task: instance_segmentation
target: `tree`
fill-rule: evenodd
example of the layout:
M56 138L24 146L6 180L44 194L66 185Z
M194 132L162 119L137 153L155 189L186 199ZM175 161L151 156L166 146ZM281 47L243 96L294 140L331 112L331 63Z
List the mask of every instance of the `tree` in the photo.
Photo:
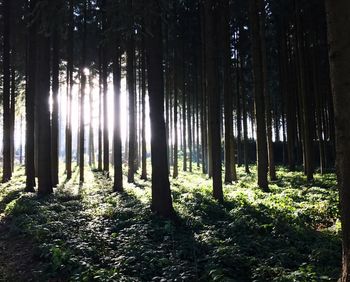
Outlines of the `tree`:
M208 96L209 104L209 136L211 153L209 155L211 161L209 165L212 171L213 183L213 197L220 202L223 202L222 178L221 173L221 152L220 119L220 98L218 86L218 55L215 47L216 43L215 37L216 29L217 9L215 6L215 1L211 0L205 0L204 5L205 31L205 46L206 92Z
M50 106L49 108L50 86L50 38L48 35L48 25L45 21L43 15L49 15L50 8L49 3L41 3L40 12L41 13L40 30L38 34L38 66L37 70L38 78L38 87L37 91L38 97L37 101L38 123L38 195L46 195L53 192L52 184L51 139Z
M152 136L151 143L152 173L152 200L151 209L156 213L167 218L172 218L175 214L172 204L169 179L167 153L166 130L164 116L164 84L162 60L162 25L160 5L159 0L150 0L147 6L154 11L154 14L149 13L150 16L147 17L147 29L149 33L146 38L146 44L148 59L148 82L151 128L151 132Z
M249 6L250 12L251 30L252 44L253 66L254 85L255 107L255 114L257 130L257 137L256 141L257 153L257 162L258 186L264 191L268 191L267 171L268 163L267 149L266 130L265 114L264 91L264 82L263 63L259 21L259 0L250 0L250 4Z
M68 57L67 64L67 101L66 132L66 174L67 180L71 179L72 173L72 98L73 86L74 82L73 80L74 62L73 63L74 50L74 0L69 0L69 15L68 38L67 53Z
M114 122L113 141L114 147L113 145L114 151L114 183L113 190L116 192L123 192L123 182L122 159L122 154L121 131L121 119L120 114L121 110L120 99L121 90L120 92L121 84L121 68L119 44L116 44L117 55L116 53L113 63L113 75L114 97Z
M28 47L26 62L26 70L27 74L26 81L25 108L26 114L25 118L26 120L26 130L25 155L25 164L26 182L26 186L25 191L30 192L34 192L35 180L35 170L34 133L35 123L34 116L35 108L36 78L36 49L37 51L36 37L37 29L37 22L33 19L35 19L34 9L36 6L36 1L30 1L28 9L28 26L26 34L26 39Z
M136 132L135 109L135 88L134 65L135 48L134 35L134 25L132 13L133 13L133 0L127 0L127 8L130 15L128 22L128 32L129 32L126 44L127 62L127 83L129 102L129 147L128 154L129 152L128 161L128 182L133 184L134 180L135 166Z
M84 19L83 20L83 29L82 56L80 72L81 91L80 98L80 114L79 137L79 145L80 151L79 158L80 156L79 163L79 177L80 183L84 183L84 172L85 140L85 118L84 120L85 108L86 84L87 80L85 71L86 63L86 55L87 49L86 51L87 37L87 5L86 0L84 0L83 15Z
M266 125L267 141L268 162L270 179L271 181L276 180L276 173L274 156L274 152L272 136L272 118L270 100L270 96L268 84L268 69L266 41L265 26L266 19L265 2L264 0L259 0L259 11L260 19L259 23L260 27L260 36L262 60L263 83L264 95L264 100Z
M143 36L141 46L142 44L141 55L141 101L142 107L141 136L141 142L142 146L141 148L142 162L141 167L142 165L141 174L141 179L146 180L147 180L147 158L146 137L146 63L145 44L145 40Z
M105 42L103 43L102 50L102 77L103 99L103 170L106 176L109 177L109 138L108 117L108 99L107 95L108 91L108 49ZM102 26L102 30L104 35L108 29L107 15L107 11L106 0L103 0L102 3L103 15Z
M11 124L10 101L10 79L10 31L11 6L10 0L5 0L3 3L3 61L3 171L2 182L6 182L10 180L12 176L11 159Z
M54 29L52 33L52 130L51 128L52 134L52 182L55 187L59 181L58 177L59 171L58 143L59 129L59 93L59 69L60 59L59 55L60 49L60 41L59 26L58 22L59 18L56 12L55 18ZM59 6L61 5L60 0L55 0L55 12L59 11L61 7Z
M340 281L345 282L350 280L350 222L348 216L350 213L350 195L349 191L350 183L350 132L348 128L350 120L350 113L349 109L350 103L350 78L348 74L350 73L350 38L348 35L348 28L350 24L350 2L346 0L336 1L326 0L327 10L329 51L330 69L334 106L336 138L336 145L337 167L338 181L340 200L341 219L342 225L343 253L342 258L342 272Z
M221 13L222 25L221 36L223 59L223 81L224 101L225 133L225 183L232 183L232 181L237 180L236 172L235 167L234 152L233 123L233 108L232 93L230 83L231 48L230 43L230 33L229 10L229 2L230 1L226 0L221 2Z
M178 45L176 42L174 49L174 104L173 108L174 122L174 143L173 154L174 158L173 165L173 178L177 178L178 176L178 96L179 98L178 82L179 68L177 63L178 55Z

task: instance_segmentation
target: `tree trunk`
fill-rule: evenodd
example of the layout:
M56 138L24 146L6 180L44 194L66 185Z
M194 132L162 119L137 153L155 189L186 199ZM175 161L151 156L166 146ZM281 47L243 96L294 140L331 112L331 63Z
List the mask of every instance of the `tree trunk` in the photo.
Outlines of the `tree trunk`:
M93 118L94 111L93 98L93 86L94 88L93 82L93 78L90 74L89 81L89 88L90 86L89 95L89 104L90 112L89 131L89 166L93 168L95 168L95 154L94 137Z
M38 92L37 90L38 97L37 101L38 103L37 113L38 111L38 195L44 195L50 194L53 192L52 181L51 140L50 108L48 103L50 96L50 39L42 29L38 36ZM50 7L45 7L40 10L41 13L45 15ZM43 28L45 23L41 23L41 28Z
M189 92L187 96L187 119L186 117L187 125L187 132L188 140L189 158L189 172L192 172L192 152L193 148L192 147L193 137L192 133L193 135L194 128L192 128L191 123L191 118L193 114L192 111L192 104L191 93Z
M232 93L230 85L230 74L231 58L230 33L229 4L229 0L224 0L221 5L221 17L222 21L221 32L222 39L221 40L222 44L223 64L223 80L224 102L224 113L225 121L224 119L225 127L225 183L228 184L237 179L236 175L234 155L234 149L232 145L234 141L233 134L233 104Z
M36 57L37 46L36 42L37 24L35 20L35 16L33 12L37 4L37 1L30 1L29 11L30 17L29 22L29 26L27 32L27 45L28 43L26 66L27 70L25 106L26 116L25 153L25 162L26 182L26 186L25 191L30 192L34 192L35 180L35 140L34 136L35 126L35 106L36 84L36 62L37 64Z
M299 6L299 0L295 0L296 28L296 40L297 46L296 50L298 62L297 61L298 71L299 87L301 117L302 117L302 139L303 143L304 155L304 170L308 181L313 180L314 167L313 162L313 139L311 133L311 129L310 112L314 110L310 107L309 96L308 98L306 87L306 78L305 73L306 69L305 65L304 42L302 27L300 7Z
M350 78L348 74L350 73L350 39L349 35L350 15L350 2L346 0L335 1L331 0L326 0L327 10L329 51L330 63L330 69L334 106L336 141L337 169L340 200L340 205L342 228L343 247L342 262L342 273L340 281L345 282L350 281L350 222L348 217L350 213L350 195L349 191L350 183L350 132L348 127L350 122L350 113L349 109L350 105Z
M223 202L222 178L221 171L221 152L220 119L220 98L218 86L218 55L215 47L217 39L215 41L217 11L214 5L214 0L206 0L204 3L205 21L206 61L206 87L210 111L209 112L209 123L210 127L209 129L210 143L209 147L211 152L210 157L210 167L212 172L213 182L213 197L220 202Z
M103 170L106 176L109 177L109 138L108 117L109 116L108 109L108 95L107 97L108 89L108 54L106 43L102 48L102 74L103 96ZM104 16L102 24L102 29L104 33L108 30L107 21L107 11L103 11ZM106 0L103 0L102 7L106 10Z
M148 18L148 26L152 35L147 35L148 72L151 130L152 137L151 142L152 166L152 210L161 216L169 218L174 217L175 213L173 209L168 174L167 146L166 139L166 133L164 117L164 84L163 77L162 54L162 26L160 6L157 0L151 0L149 4L156 10L155 14Z
M186 78L185 74L186 72L185 63L185 59L184 42L182 41L182 69L181 73L182 101L182 140L183 148L182 146L183 160L183 171L187 171L187 148L186 123L187 119L186 110L186 95L187 97L186 88L186 81L185 83Z
M264 101L265 111L267 140L268 160L270 180L273 181L277 179L276 174L275 164L274 157L274 152L272 136L272 118L270 97L268 83L268 75L267 54L265 28L265 5L264 0L259 0L260 28L260 40L261 44L262 64L263 79Z
M59 107L58 102L59 88L59 56L60 44L58 26L55 25L52 38L52 130L52 139L51 137L52 145L52 182L53 186L57 186L59 180L58 176L59 172L58 140L59 136L59 113L58 115ZM57 6L56 9L60 9Z
M244 90L244 82L245 84L243 73L243 68L244 64L243 57L243 27L241 26L240 25L239 32L238 52L239 68L238 72L240 84L239 85L239 89L238 89L240 93L239 96L242 97L242 107L243 129L243 155L244 161L245 171L248 175L250 172L249 168L248 151L248 127L246 97Z
M269 191L267 178L268 166L266 131L265 113L264 92L264 83L263 64L261 40L260 34L259 9L259 0L250 0L250 14L252 42L253 64L254 90L255 105L256 129L257 164L258 182L258 186L264 191Z
M179 74L178 59L178 48L177 44L175 44L174 57L174 151L173 156L174 154L173 169L173 178L177 178L178 176L178 91L178 78Z
M98 171L102 171L102 157L103 151L102 146L103 148L102 139L102 91L102 49L100 46L99 51L99 91L98 104L99 108L98 117Z
M11 162L11 125L10 102L10 43L10 19L11 5L10 0L5 0L3 3L3 61L3 174L2 181L3 183L7 182L11 179L12 175Z
M119 46L117 44L117 49L118 49L117 53L113 62L113 75L114 97L114 122L113 141L114 147L113 145L114 161L114 182L113 191L118 192L123 192L123 182L122 159L122 152L121 129L121 106L120 102L121 98L121 67Z
M67 180L71 179L72 175L72 94L74 81L73 80L73 73L74 69L73 68L74 64L73 60L74 54L74 47L73 43L74 39L74 0L70 0L69 5L69 20L68 43L68 47L67 54L68 52L67 73L67 105L66 138L66 172Z
M23 161L23 117L21 114L20 119L20 136L19 153L19 162L22 167Z
M130 15L128 24L129 30L129 36L127 40L126 48L127 56L127 85L129 101L129 143L128 166L128 183L134 183L135 165L135 150L136 146L135 142L136 138L135 125L135 90L134 79L135 81L134 72L134 66L135 46L133 24L133 19ZM133 0L127 0L128 13L132 14L133 10Z
M86 62L86 51L87 29L86 31L87 25L87 2L88 1L84 0L84 5L83 18L84 16L83 25L83 29L82 34L83 32L82 53L82 58L80 70L80 80L81 86L80 93L81 91L80 98L80 111L79 140L80 155L79 156L79 179L80 183L84 183L84 170L85 162L84 164L85 150L85 120L84 116L85 114L85 108L86 84L87 80L85 72Z
M11 134L10 136L11 140L10 145L11 143L11 174L14 170L15 160L15 122L16 102L16 81L15 60L15 54L14 49L12 49L11 60L12 60L11 67L11 98L10 109L11 129Z
M142 142L141 140L142 146L142 166L141 179L146 180L147 180L147 158L146 137L146 62L145 45L145 41L143 37L142 40L141 61L141 89L142 95L141 99L142 107L142 115L141 136Z

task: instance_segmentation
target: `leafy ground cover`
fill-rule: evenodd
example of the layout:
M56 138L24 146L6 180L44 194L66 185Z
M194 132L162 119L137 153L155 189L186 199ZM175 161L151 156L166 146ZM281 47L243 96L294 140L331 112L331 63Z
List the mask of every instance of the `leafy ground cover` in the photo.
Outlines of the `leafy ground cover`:
M127 184L125 194L111 193L112 182L98 172L87 172L85 185L79 185L76 172L72 180L61 185L52 196L45 198L22 192L24 185L23 168L18 168L11 182L0 187L0 281L199 281L336 281L339 274L341 257L336 182L334 174L316 175L314 183L308 184L300 172L290 172L281 168L277 171L279 180L270 185L271 193L263 193L255 185L255 173L247 175L239 168L239 182L225 186L225 203L221 206L211 198L211 182L197 171L193 173L181 173L177 180L172 180L172 190L175 208L181 221L175 224L154 215L149 211L150 193L150 182L138 180L135 185Z

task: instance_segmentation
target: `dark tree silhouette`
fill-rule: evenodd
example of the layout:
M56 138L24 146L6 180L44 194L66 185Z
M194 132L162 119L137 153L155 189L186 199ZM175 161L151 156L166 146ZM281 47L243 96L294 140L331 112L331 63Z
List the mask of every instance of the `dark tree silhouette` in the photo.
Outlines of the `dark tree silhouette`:
M164 116L164 86L162 60L162 52L158 52L163 49L162 38L162 24L160 6L158 0L153 0L148 3L150 9L154 10L155 14L152 16L149 15L146 20L149 33L146 38L146 42L148 58L148 79L149 99L150 109L151 131L152 136L151 143L152 173L152 203L151 207L153 211L165 217L173 217L175 213L173 209L168 176L167 144L166 139L166 132Z

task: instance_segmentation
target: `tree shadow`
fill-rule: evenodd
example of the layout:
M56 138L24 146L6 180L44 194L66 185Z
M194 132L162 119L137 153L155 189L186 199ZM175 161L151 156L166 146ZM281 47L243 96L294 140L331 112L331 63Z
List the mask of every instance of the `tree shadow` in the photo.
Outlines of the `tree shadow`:
M149 208L149 202L129 192L112 193L112 181L97 173L93 173L94 186L81 186L78 196L66 191L56 191L55 195L42 198L25 195L15 202L7 217L22 235L33 239L35 246L35 258L42 269L32 268L37 280L129 281L133 280L144 281L176 281L209 281L213 280L258 281L270 281L278 276L286 280L307 281L306 277L312 272L317 276L309 278L316 281L323 275L333 279L339 274L341 246L339 237L329 233L316 231L302 220L276 208L266 206L261 203L253 204L243 198L228 199L222 206L213 200L210 195L198 189L185 193L180 189L173 191L174 203L180 218L181 224L175 224L152 213ZM139 185L137 181L136 186L145 192L149 183ZM16 198L16 194L10 194L5 202Z

